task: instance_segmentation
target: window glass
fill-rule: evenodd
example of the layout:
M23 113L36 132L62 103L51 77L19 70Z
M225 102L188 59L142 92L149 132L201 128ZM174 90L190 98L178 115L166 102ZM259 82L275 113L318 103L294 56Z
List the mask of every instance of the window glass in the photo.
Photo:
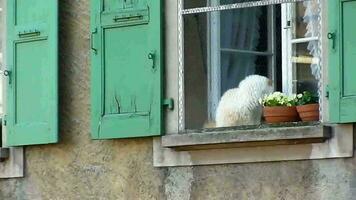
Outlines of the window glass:
M319 14L318 5L313 0L312 3L293 3L216 11L183 15L183 32L184 90L184 121L185 129L212 128L215 124L218 106L222 96L231 89L236 89L243 80L250 75L260 75L269 78L274 91L285 91L289 95L306 91L318 94L318 78L320 70L319 59ZM206 6L206 1L186 1L184 6ZM209 1L214 5L244 2L240 0L222 0L220 1Z
M319 59L313 57L307 49L308 43L301 43L297 44L294 44L293 47L292 54L293 52L292 59L292 64L293 70L292 68L293 76L293 92L296 93L302 93L302 92L307 90L313 92L311 93L317 94L318 90L317 85L317 80L314 75L313 77L311 65L314 64L318 64Z
M206 0L184 0L184 8L187 9L193 8L204 7L209 6L208 1Z
M301 2L293 4L288 5L289 9L291 10L290 15L290 19L291 26L287 32L287 39L289 33L290 37L292 51L291 56L291 68L293 76L292 93L300 93L306 90L310 91L316 95L318 91L317 84L319 59L317 57L319 45L318 39L319 31L319 20L318 7L315 1L310 1L308 2Z

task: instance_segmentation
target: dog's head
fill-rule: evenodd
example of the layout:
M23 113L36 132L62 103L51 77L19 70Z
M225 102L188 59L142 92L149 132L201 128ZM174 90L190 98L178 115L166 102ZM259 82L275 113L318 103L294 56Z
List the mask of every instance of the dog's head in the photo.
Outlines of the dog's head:
M241 81L239 85L239 89L243 90L252 94L252 93L260 97L264 96L264 95L272 93L274 89L273 88L273 82L269 79L266 77L258 75L249 75L251 76L247 76L244 80Z

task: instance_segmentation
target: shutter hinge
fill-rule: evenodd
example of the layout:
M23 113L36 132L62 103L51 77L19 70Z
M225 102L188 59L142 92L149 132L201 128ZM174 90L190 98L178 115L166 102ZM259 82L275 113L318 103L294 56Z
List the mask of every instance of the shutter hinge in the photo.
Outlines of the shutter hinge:
M169 99L164 99L163 102L163 106L165 106L170 110L174 110L174 102L173 98L167 98Z
M97 54L98 49L97 49L95 45L96 45L95 42L95 36L98 32L98 30L99 29L95 28L91 31L90 36L90 47L94 54Z
M2 125L5 126L7 125L7 115L4 115L2 121Z
M326 85L325 92L325 97L328 98L329 98L330 92L329 85Z

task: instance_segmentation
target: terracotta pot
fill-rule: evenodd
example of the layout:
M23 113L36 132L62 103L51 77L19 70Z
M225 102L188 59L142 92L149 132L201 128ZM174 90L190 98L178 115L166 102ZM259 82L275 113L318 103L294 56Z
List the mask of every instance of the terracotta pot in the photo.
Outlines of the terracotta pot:
M299 121L299 117L295 106L289 106L291 107L285 106L277 106L275 107L264 107L263 110L263 115L266 122L267 123L275 123L288 122L292 122Z
M306 104L308 105L297 106L297 110L302 121L318 121L319 119L319 104Z

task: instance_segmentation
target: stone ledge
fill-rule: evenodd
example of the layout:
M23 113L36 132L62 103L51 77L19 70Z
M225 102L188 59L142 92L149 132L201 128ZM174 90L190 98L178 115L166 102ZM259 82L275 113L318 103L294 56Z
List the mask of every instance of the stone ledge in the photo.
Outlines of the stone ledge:
M318 124L313 124L289 126L282 126L276 127L264 126L256 128L238 129L223 129L219 131L219 129L215 129L211 131L204 131L192 133L192 132L181 134L162 136L162 147L169 148L173 148L178 151L211 149L247 147L264 146L298 144L321 143L326 141L330 136L331 131L329 127Z

